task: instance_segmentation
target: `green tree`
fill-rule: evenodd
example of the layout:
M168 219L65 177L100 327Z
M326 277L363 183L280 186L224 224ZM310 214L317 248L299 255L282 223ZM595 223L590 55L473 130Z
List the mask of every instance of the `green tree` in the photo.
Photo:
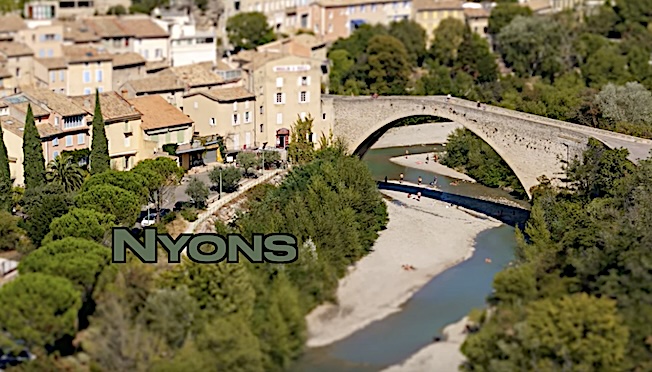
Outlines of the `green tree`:
M23 208L29 217L25 223L25 229L35 246L39 246L42 239L46 236L49 231L49 226L54 219L67 213L72 203L71 196L65 192L60 185L50 184L34 189L27 189L22 200Z
M426 32L417 22L410 20L404 19L400 21L390 23L388 31L389 35L394 37L400 41L404 46L407 52L408 60L413 67L420 66L426 54Z
M83 238L107 245L109 245L111 240L109 235L113 227L117 226L116 216L104 213L91 209L73 208L66 214L60 217L53 219L50 225L50 231L45 237L42 242L44 244L69 237Z
M195 299L189 295L185 288L180 288L175 290L167 289L159 289L148 296L143 309L139 314L139 320L143 321L147 328L156 335L165 339L169 347L175 349L181 348L192 333L198 333L204 323L202 316L199 311L199 307Z
M355 59L347 50L341 49L331 49L328 53L328 57L331 62L331 68L329 74L329 86L331 93L338 94L343 94L343 89L344 79L347 77L349 72L355 64Z
M183 264L175 267L164 274L163 283L165 287L174 289L186 286L190 295L197 300L200 309L207 311L214 316L221 317L233 314L241 314L246 320L251 317L253 310L255 295L250 276L244 264L229 264L225 263L213 264L203 264L193 262L185 258Z
M45 245L26 256L19 264L19 271L21 275L36 272L65 278L75 285L77 289L87 297L91 295L100 273L110 263L111 257L110 249L97 243L84 239L68 237Z
M596 95L595 99L605 117L617 122L625 122L642 125L648 125L652 124L652 93L639 83L634 82L630 82L622 86L618 86L614 84L610 83L604 86L600 92Z
M406 48L399 40L391 36L385 35L379 35L370 39L369 44L366 50L368 57L369 73L368 71L369 83L369 87L374 93L395 95L400 94L404 94L408 84L411 72Z
M240 13L228 19L226 29L230 43L238 50L242 49L246 50L253 49L258 46L274 41L276 37L273 30L268 24L267 18L263 13L257 12L248 12L246 13Z
M12 216L10 213L4 211L0 211L0 235L3 239L0 239L0 252L7 251L11 251L15 250L19 252L26 252L32 249L31 242L26 233L27 232L18 226L19 217Z
M510 3L499 3L496 7L492 9L488 22L488 33L494 36L498 35L504 27L508 25L516 18L520 16L525 17L529 17L533 15L532 10L528 7L521 6L520 4Z
M108 185L100 185L92 187L76 196L75 201L75 205L79 208L90 209L101 213L105 213L114 215L120 225L130 227L134 225L141 208L137 197L125 190L118 187L106 184Z
M23 165L26 189L33 189L43 185L45 182L45 161L43 153L43 148L41 142L41 138L36 127L31 106L32 105L28 105L23 136L23 157L24 155Z
M112 6L107 10L107 14L110 15L126 15L127 13L127 9L122 5L115 5L117 6Z
M140 162L130 171L142 176L145 181L149 202L155 204L157 213L157 223L160 217L160 210L164 200L174 198L174 190L181 180L183 176L184 172L183 168L179 167L175 161L169 158L161 157L153 159L147 159Z
M291 130L291 139L288 148L288 157L290 161L296 164L304 164L312 160L314 156L314 144L312 140L312 125L314 120L311 115L304 118L298 117Z
M626 56L621 55L617 47L613 45L605 45L599 49L593 54L588 56L586 62L582 67L582 73L585 77L587 85L592 87L599 88L608 82L611 82L623 84L629 80L629 75Z
M200 207L204 207L209 195L209 189L207 185L201 180L196 177L192 177L189 182L186 188L185 192L189 197L193 199L196 204Z
M9 164L7 149L4 142L4 137L1 125L0 128L0 211L9 211L13 207L11 197L12 182Z
M214 167L209 173L209 178L212 183L219 187L220 179L222 183L222 191L227 192L232 192L237 191L240 182L243 176L242 170L236 167L226 167L222 168L218 167Z
M470 29L460 20L452 18L449 18L442 20L435 31L435 36L429 51L430 57L438 64L450 67L454 67L454 62L457 60L460 46L462 45L466 35L470 33Z
M82 187L82 191L85 191L95 186L106 184L116 186L128 191L137 196L141 199L141 204L146 204L148 199L149 191L147 187L148 181L144 176L137 172L133 171L123 172L125 171L109 170L102 173L94 175L86 179Z
M79 293L69 281L63 278L37 273L22 275L0 288L0 330L8 333L14 339L24 340L27 346L40 348L53 347L60 339L67 338L69 342L75 334L76 328L77 313L81 307L81 298Z
M489 45L486 40L477 34L469 31L465 33L462 42L459 46L457 59L455 64L460 69L474 78L474 80L480 83L486 83L495 81L498 77L498 66L496 62L496 56L490 52Z
M236 159L237 165L241 167L246 174L248 174L250 169L255 168L259 165L258 159L255 153L250 151L245 151L237 153Z
M84 181L84 176L80 167L72 161L71 155L63 152L50 162L47 169L46 178L48 182L60 184L66 192L72 192L78 190Z
M106 136L104 119L102 115L98 89L96 91L96 95L92 126L92 139L90 159L90 170L93 175L98 174L110 169L110 160L108 148L108 141Z
M276 164L277 166L281 161L281 156L280 152L276 151L267 150L263 150L262 153L263 158L264 156L264 167L267 169L271 166Z

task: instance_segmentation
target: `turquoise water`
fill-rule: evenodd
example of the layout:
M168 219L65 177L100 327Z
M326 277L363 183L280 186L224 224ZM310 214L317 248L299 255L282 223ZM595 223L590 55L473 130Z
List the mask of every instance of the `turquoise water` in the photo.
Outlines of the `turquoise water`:
M401 311L373 323L344 339L325 347L308 349L305 354L292 368L292 372L375 372L403 361L432 342L434 336L440 336L444 327L457 321L468 314L471 309L484 307L486 297L491 293L493 277L513 259L515 244L514 228L505 225L482 232L476 237L474 257L441 273L423 287L403 306ZM406 180L415 182L420 175L425 181L435 174L392 164L387 160L391 157L405 154L405 147L371 150L364 156L374 177L379 180L384 178L395 179L403 171ZM446 185L452 180L437 174L442 191L460 193L468 196L487 195L511 198L507 192L478 185L463 188ZM433 151L434 145L408 147L411 154ZM432 242L432 249L436 250L436 242ZM491 263L486 263L484 258L491 258Z

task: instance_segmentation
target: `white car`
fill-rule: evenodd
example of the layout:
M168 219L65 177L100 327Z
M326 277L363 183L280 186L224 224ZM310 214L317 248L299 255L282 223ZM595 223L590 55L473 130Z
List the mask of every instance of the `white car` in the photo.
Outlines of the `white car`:
M156 214L154 213L155 214L150 214L144 218L143 219L140 224L141 224L141 227L148 227L156 223Z

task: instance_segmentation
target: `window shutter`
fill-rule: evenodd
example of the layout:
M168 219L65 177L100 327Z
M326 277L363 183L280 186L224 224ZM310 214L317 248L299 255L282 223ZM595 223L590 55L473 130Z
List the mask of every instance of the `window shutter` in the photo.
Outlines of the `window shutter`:
M306 91L306 102L310 102L310 92L308 91Z
M282 93L282 103L285 103L286 101L286 94L284 93Z
M307 78L307 85L309 86L311 82L311 78L309 75Z
M302 78L300 75L297 79L297 86L301 86Z

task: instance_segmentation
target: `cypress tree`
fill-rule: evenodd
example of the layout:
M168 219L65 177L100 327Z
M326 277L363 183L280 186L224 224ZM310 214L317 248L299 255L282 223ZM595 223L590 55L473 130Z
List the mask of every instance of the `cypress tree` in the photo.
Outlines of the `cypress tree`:
M101 173L110 169L110 159L108 149L108 142L105 130L105 125L101 111L99 95L99 91L96 91L96 99L92 125L92 135L93 135L91 147L90 160L90 171L92 175Z
M40 136L36 127L32 110L31 105L28 106L23 137L23 152L24 158L23 162L25 183L26 189L31 189L36 188L45 184L45 161Z
M11 206L11 192L12 184L9 165L7 150L4 141L2 126L0 124L0 210L9 210Z

